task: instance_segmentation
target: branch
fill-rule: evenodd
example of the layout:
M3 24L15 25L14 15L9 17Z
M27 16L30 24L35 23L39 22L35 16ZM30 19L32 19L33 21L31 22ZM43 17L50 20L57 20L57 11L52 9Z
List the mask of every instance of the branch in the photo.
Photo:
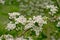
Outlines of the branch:
M31 29L31 28L28 29L23 31L21 35L19 35L20 37L24 35L25 33Z

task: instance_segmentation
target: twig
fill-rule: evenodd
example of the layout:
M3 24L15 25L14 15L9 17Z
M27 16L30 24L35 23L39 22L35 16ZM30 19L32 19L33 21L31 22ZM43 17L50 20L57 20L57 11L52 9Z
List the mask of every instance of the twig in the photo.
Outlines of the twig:
M31 29L30 27L29 29L25 30L24 31L20 36L19 34L20 37L24 35L25 33Z

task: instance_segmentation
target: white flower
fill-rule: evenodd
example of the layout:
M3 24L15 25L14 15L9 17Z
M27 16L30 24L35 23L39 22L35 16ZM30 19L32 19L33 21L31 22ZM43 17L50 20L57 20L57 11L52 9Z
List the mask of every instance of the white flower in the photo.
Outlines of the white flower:
M34 32L35 30L36 36L38 36L40 32L41 32L43 28L42 27L38 27L37 26L33 27Z
M52 16L58 11L58 7L53 5L48 5L46 6L48 10L49 8L50 10L49 14L53 15Z
M20 17L15 19L16 23L20 23L25 24L27 20L23 15L20 16L18 16Z
M56 40L54 36L51 36L51 40Z
M58 20L60 20L60 16L59 15Z
M6 2L4 0L0 0L0 3L4 4Z
M34 15L33 20L35 24L36 21L39 25L40 26L44 26L42 25L47 23L47 22L43 20L42 16L40 15L35 17Z
M36 26L32 27L34 31L35 31L37 36L38 36L40 32L41 32L43 28L42 29L43 24L48 24L46 23L48 22L43 19L45 18L40 15L36 16L33 16L33 23L36 23L37 22L39 26L40 27Z
M23 1L27 3L24 4L21 0L19 7L20 5L20 11L25 11L29 14L26 15L30 15L34 12L35 13L37 13L41 12L39 7L41 6L40 0L29 0L31 1L27 0L25 0ZM28 1L29 4L27 4ZM43 1L42 0L42 2L43 2ZM26 4L26 5L25 6L25 4ZM29 11L26 11L27 10ZM33 11L33 10L34 10L35 11ZM38 12L38 11L39 11L40 12Z
M25 26L24 30L28 29L34 26L34 24L32 18L30 18L27 20L27 24Z
M18 37L14 40L27 40L23 38L23 35L22 37Z
M16 28L16 24L13 24L11 21L9 24L8 22L6 29L11 30L15 29Z
M0 40L2 40L1 37Z
M35 25L31 22L27 24L26 23L24 30L26 30L34 26Z
M7 13L9 14L9 18L12 19L13 18L17 18L15 17L20 15L20 13L16 12L12 12L14 13Z
M60 27L60 22L57 22L59 23L55 26Z
M0 37L0 40L2 40L2 37Z
M5 40L15 40L12 38L8 38Z
M43 20L42 16L41 16L37 15L39 16L34 17L36 16L33 17L33 21L31 17L30 19L29 17L28 24L26 24L24 29L26 30L32 27L34 31L35 31L37 36L38 36L40 32L41 32L43 28L42 29L43 24L46 24L46 21ZM34 23L37 22L39 26L40 27L35 26Z
M4 35L0 36L0 40L2 40L3 36Z
M32 37L27 37L30 39L28 40L33 40Z
M14 40L13 36L9 34L8 35L4 35L5 40Z

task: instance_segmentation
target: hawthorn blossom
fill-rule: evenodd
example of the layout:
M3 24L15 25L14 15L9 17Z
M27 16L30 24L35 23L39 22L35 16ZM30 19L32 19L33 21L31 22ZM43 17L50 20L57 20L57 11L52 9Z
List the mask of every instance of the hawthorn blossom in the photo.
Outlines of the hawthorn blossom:
M13 36L9 34L8 35L4 35L5 40L14 40Z
M24 30L26 30L34 26L35 25L31 22L27 24L26 23Z
M8 31L12 30L16 28L16 24L15 24L11 22L9 24L8 22L6 29L8 29Z
M16 23L22 23L24 25L26 23L27 19L22 15L20 16L19 17L15 19Z
M27 20L27 24L25 26L24 30L28 29L34 26L34 24L32 18L30 18Z
M4 4L5 2L5 0L0 0L0 3Z
M58 22L56 26L59 27L60 27L60 22Z
M20 13L16 12L12 12L14 13L8 13L10 19L17 18L15 17L20 15Z
M0 38L0 40L2 40L4 35L1 35Z
M49 14L53 16L55 13L56 15L57 10L58 12L58 7L53 5L46 5L46 8L49 9L50 9L50 10Z
M58 20L60 20L60 16L59 15Z
M43 24L47 24L47 20L46 22L43 18L45 18L40 15L37 16L33 16L33 18L29 18L28 23L29 24L26 24L24 29L27 30L25 29L33 28L33 29L36 33L37 37L38 36L40 32L41 32L43 28L42 29ZM38 23L39 27L35 25L36 21Z
M38 26L43 26L43 24L47 24L47 21L44 21L42 16L41 15L35 16L37 17L33 16L33 18L34 24L36 22L40 25Z
M41 11L40 8L39 8L41 5L40 5L41 3L40 3L40 0L23 0L24 2L21 1L19 6L20 7L20 11L24 12L23 11L27 13L27 15L31 15L33 13L35 14L37 13L38 14ZM35 10L33 11L33 10ZM25 2L25 3L24 3ZM27 4L28 3L28 4ZM28 11L27 11L28 10Z
M30 39L28 40L33 40L32 37L27 37Z
M45 18L40 15L37 16L33 16L33 22L36 23L37 22L39 26L38 28L38 26L34 26L33 29L36 33L37 37L38 36L40 32L41 32L43 28L42 29L43 24L47 24L47 20L46 22L43 18Z
M54 36L51 36L51 40L56 40Z
M2 37L0 37L0 40L2 40Z
M18 37L14 40L28 40L24 38L23 39L23 35L22 37Z
M33 27L34 32L35 31L37 37L40 33L40 31L41 33L43 28L41 27L34 26L36 27Z

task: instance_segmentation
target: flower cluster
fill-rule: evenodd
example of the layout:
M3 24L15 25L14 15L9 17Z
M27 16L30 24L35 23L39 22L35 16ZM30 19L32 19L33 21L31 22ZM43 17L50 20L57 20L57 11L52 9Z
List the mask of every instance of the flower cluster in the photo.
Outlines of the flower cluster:
M16 12L15 12L11 13L8 13L10 19L15 19L17 15L18 17L20 15L20 13Z
M22 36L23 37L15 37L15 39L12 35L8 34L6 35L2 35L0 38L0 40L3 40L4 37L4 40L28 40ZM30 37L28 37L29 40L34 40Z
M37 14L35 13L39 14L43 12L44 12L44 8L50 9L49 13L50 15L54 15L58 10L58 7L52 4L54 3L50 0L49 1L47 0L33 0L27 1L29 0L24 0L24 2L20 1L20 6L19 4L21 13L22 11L27 13L28 15L33 14Z
M57 19L58 21L58 22L56 26L59 27L60 27L60 17L59 15Z
M5 0L0 0L0 3L4 4L5 2Z
M57 27L60 27L60 22L58 22L57 25Z
M23 11L23 12L27 13L27 15L36 14L37 13L37 14L40 14L40 12L44 11L40 8L41 7L41 1L40 0L23 0L23 1L20 1L20 4L19 7L20 7L20 10L21 12ZM24 2L23 2L24 1Z
M22 14L21 16L20 16L14 20L17 22L15 22L16 24L19 23L25 24L27 20Z
M23 30L27 30L31 28L33 28L31 29L35 31L37 36L38 36L40 32L41 32L43 28L42 29L43 24L47 24L47 21L43 19L45 18L40 15L34 16L33 17L28 19L22 15L19 14L21 13L13 12L13 13L9 13L9 19L12 19L10 20L14 19L14 22L12 21L11 20L9 24L8 22L6 29L8 29L8 31L13 30L17 28L17 26L16 28L17 24L22 23L20 24L24 25ZM18 15L18 17L15 16Z
M8 22L6 29L11 30L15 29L16 28L16 24L13 24L11 21L9 24Z
M46 8L49 9L50 9L50 10L49 14L53 16L58 10L58 7L53 5L47 5Z

